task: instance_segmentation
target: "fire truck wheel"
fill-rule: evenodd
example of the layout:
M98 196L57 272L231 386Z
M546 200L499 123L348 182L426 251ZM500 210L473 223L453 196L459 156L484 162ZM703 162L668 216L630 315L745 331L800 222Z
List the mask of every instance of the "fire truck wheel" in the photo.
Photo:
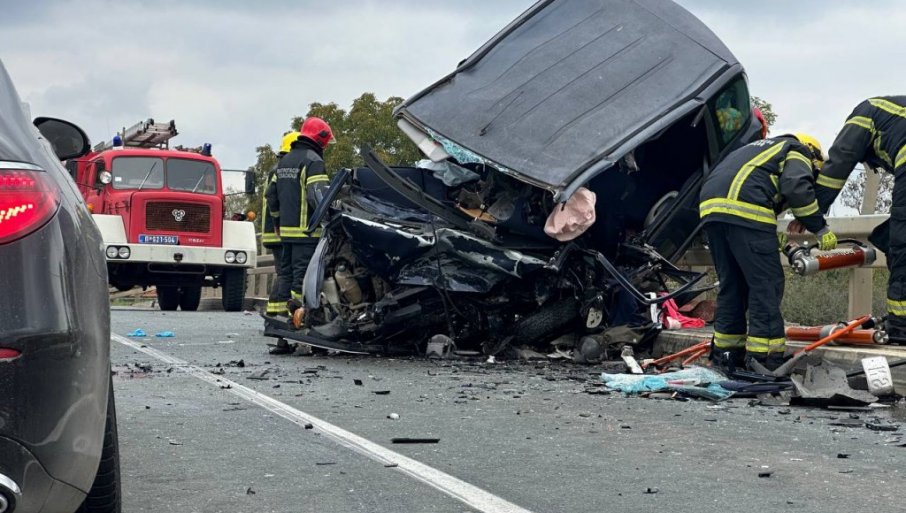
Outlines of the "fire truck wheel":
M178 287L172 286L159 286L156 288L159 307L163 311L172 311L177 310L180 300L180 295Z
M198 309L200 302L202 290L201 286L184 286L186 287L181 287L180 292L179 305L181 310L186 311L195 311Z
M226 269L221 276L222 296L222 302L224 310L230 312L241 311L245 294L247 277L245 269Z

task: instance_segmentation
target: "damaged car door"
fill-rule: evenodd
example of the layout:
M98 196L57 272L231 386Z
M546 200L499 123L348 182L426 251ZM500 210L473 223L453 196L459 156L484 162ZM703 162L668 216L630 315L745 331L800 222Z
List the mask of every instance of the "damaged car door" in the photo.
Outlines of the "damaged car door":
M362 352L415 353L424 351L427 339L440 333L458 348L496 354L514 345L575 347L589 337L604 345L628 341L612 340L615 333L632 333L630 343L644 344L659 330L657 305L673 297L680 303L702 292L694 287L701 276L673 266L699 233L697 198L702 178L726 153L757 138L744 71L733 55L705 25L675 3L662 1L539 1L442 79L403 103L395 112L400 127L428 157L414 167L386 167L367 147L361 150L368 166L343 174L331 184L334 200L318 219L326 230L306 279L304 328L279 334L323 347Z

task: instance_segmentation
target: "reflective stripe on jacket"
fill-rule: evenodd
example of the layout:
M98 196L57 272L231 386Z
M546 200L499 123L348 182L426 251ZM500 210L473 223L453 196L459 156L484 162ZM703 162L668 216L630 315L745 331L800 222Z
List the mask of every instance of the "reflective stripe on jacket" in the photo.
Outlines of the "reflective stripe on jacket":
M828 159L816 180L816 193L821 211L826 213L838 195L857 164L866 162L875 169L879 168L894 174L895 179L899 180L906 166L906 96L889 96L868 99L859 104L849 116L830 149Z
M262 243L264 247L272 247L281 243L280 236L275 232L278 225L278 218L272 215L266 196L264 197L262 208L261 237ZM275 173L276 167L267 175L266 187L275 181Z
M281 158L275 170L275 179L273 185L269 185L265 196L271 208L272 216L279 218L280 239L283 243L320 236L320 229L310 234L305 233L308 222L308 214L313 209L306 190L314 184L322 184L329 181L325 169L320 147L315 143L303 137L292 144L292 150Z
M819 210L814 191L813 168L809 150L792 136L783 136L754 142L731 153L705 178L700 195L700 215L704 223L718 221L770 231L776 231L776 216L788 207L810 232L815 233L822 229L826 223Z

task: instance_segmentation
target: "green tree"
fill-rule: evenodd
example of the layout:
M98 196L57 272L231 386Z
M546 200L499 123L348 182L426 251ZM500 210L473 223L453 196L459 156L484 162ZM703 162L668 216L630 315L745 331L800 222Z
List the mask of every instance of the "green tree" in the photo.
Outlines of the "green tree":
M276 166L278 159L276 153L269 144L265 144L256 148L256 163L248 168L254 172L256 189L254 195L250 197L241 196L247 198L246 210L253 210L258 216L265 215L263 211L263 199L266 186L266 181L268 173ZM260 226L256 220L256 227Z
M305 116L293 116L288 128L297 132L305 118L314 116L322 118L329 124L334 135L334 142L328 146L324 153L325 165L330 175L342 168L353 168L363 166L364 162L359 152L363 145L371 146L383 162L389 165L411 165L421 158L421 151L397 127L391 113L404 100L399 97L390 97L383 101L378 100L373 93L364 93L353 101L351 108L347 111L335 103L311 103ZM247 208L263 216L262 208L266 177L278 161L276 153L269 143L256 148L256 163L248 168L254 172L256 177L256 194L248 201Z
M772 104L761 98L756 96L752 96L751 99L753 107L759 108L764 116L769 128L773 126L776 121L777 117L776 113L773 110Z
M298 130L305 118L314 116L322 118L331 126L335 139L325 152L325 165L331 175L336 169L360 167L364 164L359 152L363 145L369 145L387 165L412 165L421 157L418 148L397 127L392 115L393 111L404 100L399 97L390 97L384 101L379 101L373 93L365 93L353 101L350 111L343 110L335 103L312 103L306 116L297 116L292 119L291 128Z

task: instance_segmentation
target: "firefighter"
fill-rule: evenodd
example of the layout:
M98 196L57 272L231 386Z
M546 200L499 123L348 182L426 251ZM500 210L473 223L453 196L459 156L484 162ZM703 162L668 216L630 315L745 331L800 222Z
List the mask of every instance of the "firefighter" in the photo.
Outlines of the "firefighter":
M288 274L292 270L282 267L282 252L283 248L279 234L279 218L273 216L265 196L263 203L262 230L262 245L271 251L274 258L276 277L270 291L266 311L267 315L277 315L286 313L286 300L279 297L281 282L291 279ZM281 158L290 151L292 143L299 137L299 132L291 131L284 134L277 157ZM277 166L268 173L266 182L267 186L275 182Z
M900 342L906 341L906 181L903 177L906 166L906 96L889 96L871 98L860 103L849 116L830 149L828 161L817 177L816 193L820 211L827 212L857 164L863 162L875 169L880 168L894 175L894 184L889 220L872 232L869 240L886 254L889 272L886 329L891 339Z
M785 350L785 328L780 308L785 282L778 252L786 237L777 233L776 215L789 207L796 219L818 237L820 250L836 248L836 236L830 231L816 201L814 187L814 171L823 161L820 144L811 136L797 134L758 140L731 153L706 177L701 190L700 214L720 285L717 301L711 356L721 366L740 366L752 359L771 370L783 363Z
M281 281L279 289L275 295L275 300L284 302L286 313L291 314L302 305L302 287L305 272L320 237L320 229L310 233L306 232L310 214L325 195L329 181L323 161L323 151L333 137L330 126L320 118L310 117L305 120L300 129L298 138L291 143L289 152L281 158L277 165L273 182L266 191L266 197L273 217L278 218L280 238L283 248L281 267L285 269L288 280Z

